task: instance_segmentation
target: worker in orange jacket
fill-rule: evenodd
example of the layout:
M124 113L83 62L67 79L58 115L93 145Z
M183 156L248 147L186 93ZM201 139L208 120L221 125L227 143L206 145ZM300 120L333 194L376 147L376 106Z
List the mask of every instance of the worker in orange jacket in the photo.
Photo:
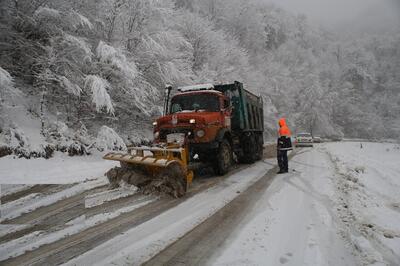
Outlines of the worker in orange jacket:
M278 174L285 173L289 172L288 171L288 161L287 152L288 150L292 150L291 135L291 134L290 130L286 124L285 118L281 118L280 120L279 118L279 127L277 146L277 158L279 167L279 171Z

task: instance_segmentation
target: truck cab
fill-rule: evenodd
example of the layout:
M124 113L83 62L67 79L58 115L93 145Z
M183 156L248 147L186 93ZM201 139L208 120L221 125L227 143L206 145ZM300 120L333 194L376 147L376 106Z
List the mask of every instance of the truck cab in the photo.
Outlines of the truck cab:
M154 124L154 137L156 142L165 142L167 135L173 133L187 133L189 142L194 144L209 143L214 141L219 131L224 128L229 131L230 130L231 110L229 98L219 91L213 90L200 90L194 91L181 92L173 96L168 107L167 115L158 118Z

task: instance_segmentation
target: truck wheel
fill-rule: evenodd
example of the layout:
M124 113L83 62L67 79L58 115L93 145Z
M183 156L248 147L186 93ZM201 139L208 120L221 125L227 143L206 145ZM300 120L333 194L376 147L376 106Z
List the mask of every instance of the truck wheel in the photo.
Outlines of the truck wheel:
M262 159L263 157L263 142L262 135L258 135L256 136L257 144L257 154L256 159L257 161Z
M217 157L214 166L214 170L217 175L223 175L227 173L228 172L231 165L232 159L232 151L231 147L229 143L225 138L220 144L217 151Z
M253 135L251 135L245 139L242 144L243 154L239 159L240 164L241 163L252 164L257 160L258 152L258 147L256 143L255 136Z

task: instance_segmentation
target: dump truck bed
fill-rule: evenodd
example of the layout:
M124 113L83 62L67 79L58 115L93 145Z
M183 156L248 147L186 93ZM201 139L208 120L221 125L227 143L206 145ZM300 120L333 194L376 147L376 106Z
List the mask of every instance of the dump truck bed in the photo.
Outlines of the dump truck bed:
M214 86L215 90L220 91L230 98L233 108L233 114L231 119L232 131L258 131L262 132L264 130L263 105L262 97L258 96L243 88L243 84L236 81L232 84L216 85Z

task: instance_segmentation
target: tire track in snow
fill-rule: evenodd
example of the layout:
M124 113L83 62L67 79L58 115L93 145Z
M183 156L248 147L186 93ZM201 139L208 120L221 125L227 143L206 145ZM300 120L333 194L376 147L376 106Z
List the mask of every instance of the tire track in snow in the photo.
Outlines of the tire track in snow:
M13 201L17 200L30 194L37 193L43 193L50 189L60 187L60 190L64 189L65 185L47 184L39 184L31 187L25 188L21 190L8 194L1 196L0 200L1 204L4 204ZM2 186L5 186L5 184L1 184L3 185L0 185L0 191Z
M89 217L83 215L69 222L63 229L52 232L36 231L32 233L4 244L0 245L0 261L11 257L15 257L23 254L27 251L36 249L44 245L55 242L68 236L76 234L89 228L117 217L124 213L131 212L140 207L148 204L151 202L156 200L156 198L144 197L139 199L130 206L111 211L113 212L102 213Z
M249 165L241 165L225 176L205 179L196 181L196 186L192 187L184 198L174 199L166 197L142 207L132 212L122 214L115 218L95 226L89 228L77 234L69 236L53 243L44 245L34 250L27 252L20 256L3 261L6 265L28 265L59 264L67 261L89 250L123 232L131 228L141 224L176 206L191 197L215 185L231 175L251 166ZM115 203L111 201L88 210L102 209L107 205L111 208L116 208Z
M109 239L127 230L151 219L186 200L194 195L211 187L219 183L229 176L234 174L251 166L252 165L235 165L229 173L221 177L208 177L195 179L193 185L189 190L186 196L180 199L174 199L166 198L149 204L129 213L124 213L117 217L105 222L86 229L83 231L54 242L42 246L17 257L6 260L4 263L12 265L30 265L35 264L39 265L46 264L59 264L79 255ZM138 195L128 197L106 202L92 208L85 210L86 215L92 215L97 212L98 213L104 212L108 209L115 209L124 205L123 201L129 201ZM263 157L270 157L270 152L265 152ZM74 217L69 217L70 219L78 217L75 213ZM31 231L24 233L33 233Z
M206 220L190 231L181 238L156 255L143 265L200 265L205 264L210 257L223 243L230 234L240 223L245 216L246 211L237 211L249 208L262 196L264 191L272 182L276 176L277 166L275 166L266 173L266 174L244 191L240 192L238 196ZM293 151L289 156L289 160L296 154Z
M92 196L90 195L102 194L107 191L107 186L103 186L86 191L82 194L77 195L55 203L52 205L44 207L26 215L18 218L12 221L15 224L19 223L25 225L23 228L0 237L0 244L23 236L26 234L36 231L54 231L62 229L66 223L80 216L85 215L89 217L104 212L110 212L110 211L128 206L133 202L142 196L133 194L129 194L128 196L117 198L115 197L101 204L90 208L86 208L86 198Z

